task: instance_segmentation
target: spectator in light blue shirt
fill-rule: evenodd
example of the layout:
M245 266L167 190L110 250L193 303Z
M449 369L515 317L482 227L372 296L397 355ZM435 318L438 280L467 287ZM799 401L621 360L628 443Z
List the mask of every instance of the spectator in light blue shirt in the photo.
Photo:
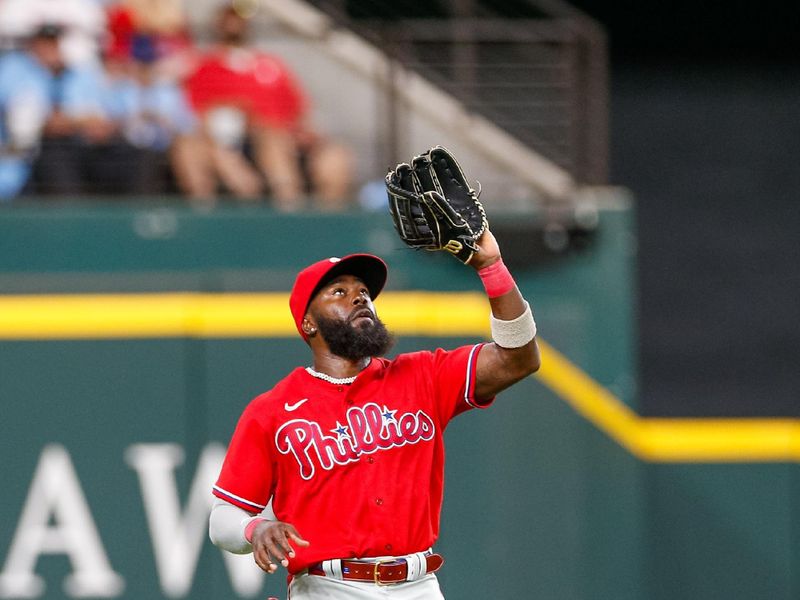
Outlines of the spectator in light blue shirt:
M158 57L152 40L146 36L134 38L130 52L131 60L126 68L128 76L117 80L113 103L115 116L123 122L124 135L129 142L138 147L160 152L164 152L168 150L177 136L191 134L197 130L197 121L186 99L183 91L174 81L160 76L153 67Z
M163 193L171 188L170 166L174 172L180 170L180 159L187 163L188 153L175 152L184 137L191 137L195 130L195 118L180 88L175 82L158 78L152 68L154 56L135 45L104 56L103 67L71 72L64 80L59 99L59 111L74 126L46 137L36 170L36 180L41 192L58 194L149 195ZM185 180L177 176L178 189L192 195L192 190L183 185Z
M0 202L12 200L22 192L29 180L32 160L37 151L43 130L46 126L52 111L52 101L56 76L63 73L64 69L58 42L60 31L57 27L43 26L31 36L24 51L8 53L0 58Z
M132 186L140 193L155 193L164 191L164 184L170 169L176 176L178 188L192 197L197 195L182 175L193 166L187 165L187 159L190 155L185 148L187 141L197 137L197 124L195 116L185 97L183 90L175 81L160 74L156 67L158 57L156 48L150 36L135 36L125 55L115 54L106 57L106 74L102 98L108 115L119 125L122 137L135 150L137 157L138 175Z

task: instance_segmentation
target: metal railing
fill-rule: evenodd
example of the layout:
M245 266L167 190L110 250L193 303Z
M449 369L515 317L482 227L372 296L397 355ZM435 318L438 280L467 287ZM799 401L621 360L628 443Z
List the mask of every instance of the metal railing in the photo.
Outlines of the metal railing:
M509 13L503 2L495 3L498 9L493 11L491 2L456 1L450 17L406 19L352 18L343 3L329 0L310 0L311 4L324 11L340 25L349 28L378 46L405 69L410 69L462 102L466 109L482 116L570 173L578 184L605 184L608 176L608 113L607 54L605 34L597 24L583 14L558 0L521 1L528 10L517 12L524 17L510 18L496 15ZM369 13L369 3L359 4L360 11ZM379 2L372 2L374 11L380 15Z

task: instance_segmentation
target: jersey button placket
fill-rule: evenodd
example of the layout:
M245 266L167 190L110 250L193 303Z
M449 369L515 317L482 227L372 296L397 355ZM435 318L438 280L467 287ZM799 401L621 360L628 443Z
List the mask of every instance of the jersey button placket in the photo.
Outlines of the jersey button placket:
M381 497L377 497L375 500L376 505L381 506L383 505L384 501Z
M344 399L345 405L350 406L354 405L354 401L351 396L352 396L350 392L351 388L350 386L338 386L337 391L344 393Z

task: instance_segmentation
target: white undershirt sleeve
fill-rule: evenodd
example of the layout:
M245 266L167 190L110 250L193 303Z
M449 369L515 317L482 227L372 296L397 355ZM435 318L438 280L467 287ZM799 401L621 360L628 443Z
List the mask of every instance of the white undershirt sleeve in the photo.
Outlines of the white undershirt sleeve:
M252 546L245 538L244 534L246 526L254 519L263 518L254 515L236 506L217 498L213 504L209 519L209 536L213 544L227 551L237 554L246 554L252 552Z

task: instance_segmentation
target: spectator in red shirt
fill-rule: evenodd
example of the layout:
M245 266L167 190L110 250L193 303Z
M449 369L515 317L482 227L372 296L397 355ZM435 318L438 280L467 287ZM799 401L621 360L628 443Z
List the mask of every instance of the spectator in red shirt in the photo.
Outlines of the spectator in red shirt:
M186 81L189 99L200 117L211 145L209 159L224 186L241 199L259 197L266 187L280 209L293 210L301 207L304 195L310 195L322 208L335 209L343 206L348 197L352 171L349 151L318 134L307 124L308 101L299 83L287 66L278 57L251 48L247 42L248 21L231 6L224 6L218 13L215 27L217 43L200 61L196 70Z

